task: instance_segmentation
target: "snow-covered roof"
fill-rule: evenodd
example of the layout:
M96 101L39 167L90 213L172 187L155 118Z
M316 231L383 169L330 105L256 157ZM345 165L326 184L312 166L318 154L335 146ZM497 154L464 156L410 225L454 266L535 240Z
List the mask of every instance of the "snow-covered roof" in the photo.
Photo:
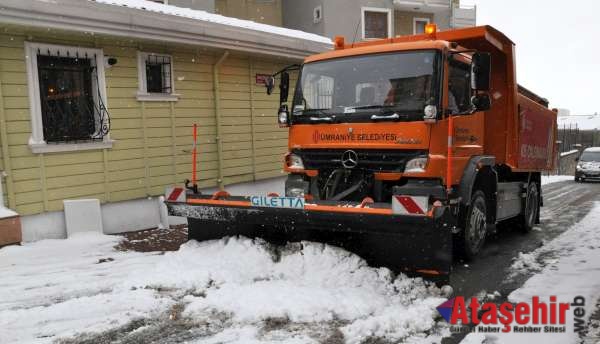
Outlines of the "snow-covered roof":
M333 45L330 39L314 34L243 20L227 17L202 11L160 4L141 0L0 0L0 24L9 24L40 28L46 30L51 29L109 35L128 38L230 50L302 60L307 56L332 49Z
M226 25L273 34L303 39L328 44L332 44L332 40L326 37L310 33L259 23L253 21L234 18L211 13L205 11L179 7L145 0L88 0L99 3L120 6L164 14L165 15L183 17L203 21Z
M570 125L573 129L577 127L581 130L591 130L600 129L600 114L594 114L590 115L576 115L558 116L557 121L559 130L565 127L568 129Z

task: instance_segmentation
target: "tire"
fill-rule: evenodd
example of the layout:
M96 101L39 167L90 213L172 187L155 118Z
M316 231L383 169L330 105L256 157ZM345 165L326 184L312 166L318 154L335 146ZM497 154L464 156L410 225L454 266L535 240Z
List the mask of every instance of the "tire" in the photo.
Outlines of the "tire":
M581 181L580 178L576 177L574 179L575 182L579 183Z
M458 243L461 255L468 261L473 260L479 253L484 244L487 232L487 211L486 198L484 192L480 190L478 190L473 193L469 207L467 209L464 219L464 229L460 234L458 238Z
M537 183L533 182L529 184L527 190L525 205L523 213L520 217L520 226L523 232L527 233L531 231L535 225L536 220L540 210L539 188Z

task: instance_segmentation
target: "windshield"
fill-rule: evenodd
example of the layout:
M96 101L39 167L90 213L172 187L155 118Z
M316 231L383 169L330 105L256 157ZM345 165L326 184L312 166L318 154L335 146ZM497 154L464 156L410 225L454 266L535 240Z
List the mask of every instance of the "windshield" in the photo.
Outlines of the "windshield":
M389 109L397 112L412 113L416 119L422 119L425 106L438 104L439 83L438 78L438 53L434 51L413 51L409 52L397 52L373 55L366 55L341 58L305 64L302 69L294 98L293 115L346 115L352 117L365 111L376 109Z
M580 161L585 162L600 162L600 152L598 152L584 151L581 156L580 159Z

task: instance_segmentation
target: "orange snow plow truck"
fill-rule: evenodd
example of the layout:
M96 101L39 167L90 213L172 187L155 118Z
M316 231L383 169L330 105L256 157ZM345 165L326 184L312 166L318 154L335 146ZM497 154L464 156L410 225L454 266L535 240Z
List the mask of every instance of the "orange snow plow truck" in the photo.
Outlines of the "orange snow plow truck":
M237 235L262 238L279 243L304 240L322 242L342 247L359 255L372 265L443 282L448 280L454 255L472 259L479 253L486 237L499 222L508 222L528 232L539 220L539 209L542 204L541 172L553 169L556 152L556 111L549 110L547 101L517 84L515 66L515 44L490 25L438 32L434 25L428 25L425 34L370 41L346 45L342 37L335 38L335 50L305 58L304 64L287 67L267 80L267 93L271 93L278 77L281 104L278 114L279 126L289 127L289 150L284 159L284 170L288 172L284 195L233 196L224 191L207 196L190 187L167 195L168 214L188 217L189 239L208 240ZM291 69L299 72L290 108L287 104Z

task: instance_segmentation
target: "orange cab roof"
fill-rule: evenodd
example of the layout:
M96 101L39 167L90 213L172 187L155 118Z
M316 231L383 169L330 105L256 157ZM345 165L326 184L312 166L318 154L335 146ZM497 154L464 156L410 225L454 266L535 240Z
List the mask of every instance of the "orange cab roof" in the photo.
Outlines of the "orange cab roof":
M378 53L382 53L396 51L421 50L434 49L443 49L447 47L449 43L445 41L431 40L403 43L391 42L391 39L385 39L383 40L377 40L378 44L361 45L355 44L355 47L347 46L344 49L334 50L319 54L310 56L305 59L305 63L342 57Z
M396 51L438 49L450 48L450 42L457 43L463 47L472 49L493 48L500 50L507 53L511 50L514 43L506 36L491 26L478 26L437 32L431 35L424 34L414 35L400 36L392 38L364 41L351 44L346 44L343 49L330 51L310 56L305 59L305 63L342 57L387 52Z

